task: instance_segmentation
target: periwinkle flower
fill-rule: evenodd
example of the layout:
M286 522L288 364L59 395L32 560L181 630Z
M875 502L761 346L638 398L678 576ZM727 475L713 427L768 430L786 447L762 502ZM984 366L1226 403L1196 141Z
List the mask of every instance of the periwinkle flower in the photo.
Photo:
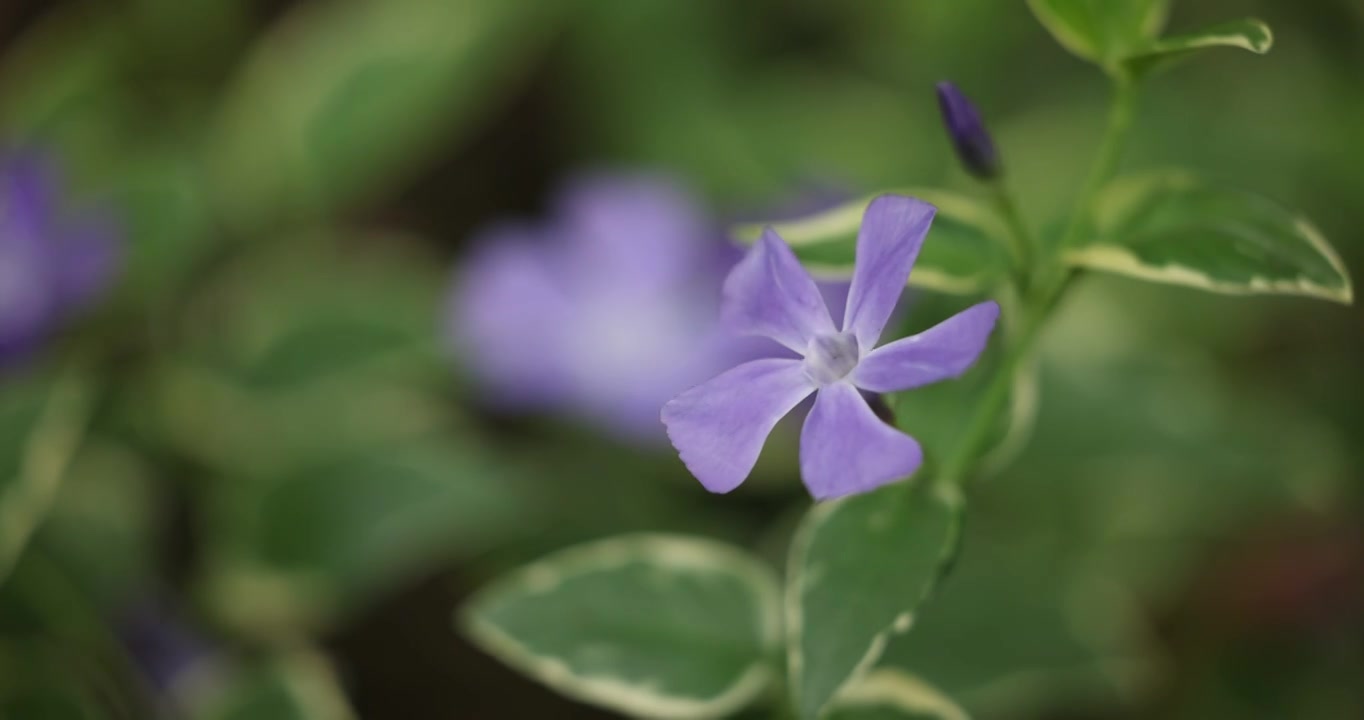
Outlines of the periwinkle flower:
M112 224L103 213L70 211L52 160L29 149L0 152L0 367L27 357L64 322L86 307L106 290L117 266L118 240Z
M952 82L942 82L937 85L937 93L942 116L958 158L967 171L978 178L988 180L998 177L1001 171L1000 161L995 145L974 104Z
M472 257L458 272L450 298L450 329L455 348L481 382L487 398L507 410L559 410L585 418L625 439L664 442L657 420L659 408L676 393L740 360L738 344L718 328L718 295L725 273L739 255L719 238L686 190L659 176L624 174L580 178L558 196L552 220L544 224L512 223L491 228L478 239Z
M817 397L801 431L800 466L805 485L817 500L864 492L914 473L923 460L919 443L879 419L860 392L893 393L959 376L972 366L984 349L1000 310L992 300L977 304L922 333L877 347L936 212L933 206L913 198L885 194L872 201L865 212L857 241L856 264L841 326L836 326L813 281L786 244L770 227L728 277L723 288L722 317L734 331L768 337L800 355L800 359L773 358L750 361L676 397L665 406L661 415L669 436L689 470L712 492L725 493L739 486L752 470L767 436L781 418L812 393Z
M147 599L131 605L117 617L114 625L117 636L133 663L151 687L159 696L173 696L177 686L199 669L212 662L213 647L163 601L156 599Z

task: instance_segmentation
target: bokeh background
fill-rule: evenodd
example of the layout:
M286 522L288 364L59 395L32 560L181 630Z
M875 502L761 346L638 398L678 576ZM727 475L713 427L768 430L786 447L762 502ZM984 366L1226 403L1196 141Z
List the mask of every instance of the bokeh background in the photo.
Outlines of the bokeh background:
M693 189L715 227L826 196L913 185L973 189L954 162L938 120L932 84L952 78L982 106L1030 222L1052 233L1062 221L1100 134L1107 90L1102 76L1055 45L1019 0L318 0L6 0L0 4L0 132L6 145L42 148L60 163L71 201L108 208L124 248L117 281L102 299L0 375L0 548L14 564L0 588L0 717L11 718L399 718L608 718L608 714L555 697L480 654L452 629L459 601L496 573L572 542L639 529L698 532L758 548L776 564L807 498L796 480L792 445L770 452L754 482L729 497L704 494L668 449L616 438L567 413L506 413L448 344L450 287L477 231L505 218L546 218L556 190L587 170L665 173ZM1039 406L1030 443L1013 464L978 487L958 570L885 661L914 669L984 719L1364 717L1364 318L1358 309L1295 298L1228 298L1110 278L1089 278L1067 303L1043 344ZM1171 16L1176 30L1252 14L1270 22L1278 41L1270 56L1215 52L1151 83L1124 168L1190 167L1305 212L1334 243L1357 279L1364 269L1364 4L1357 0L1182 0ZM69 436L71 449L49 501L21 501L33 450ZM74 376L91 416L69 411Z

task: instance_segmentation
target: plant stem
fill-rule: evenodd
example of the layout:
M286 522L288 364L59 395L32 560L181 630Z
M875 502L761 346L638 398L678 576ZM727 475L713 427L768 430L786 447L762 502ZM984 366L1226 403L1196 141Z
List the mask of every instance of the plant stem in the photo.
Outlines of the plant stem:
M1051 292L1045 302L1032 304L1025 312L1025 317L1001 366L996 372L954 454L948 457L939 471L940 477L945 483L959 485L964 484L976 461L989 443L1000 414L1007 405L1017 370L1031 352L1052 311L1070 285L1072 274L1067 273L1064 283Z
M1032 266L1032 250L1036 246L1013 197L1002 179L995 179L989 183L993 203L997 212L1005 224L1008 231L1009 248L1013 256L1020 281L1020 292L1026 292L1026 278Z
M1131 80L1120 76L1117 80L1107 126L1097 157L1077 202L1065 234L1048 259L1049 265L1060 272L1047 277L1026 295L1022 310L1024 318L1014 336L1001 367L997 370L955 452L947 458L940 469L940 480L953 484L964 484L990 441L1001 413L1007 406L1016 372L1033 350L1043 328L1078 275L1075 269L1065 267L1061 257L1066 250L1080 242L1092 222L1094 207L1100 193L1116 172L1135 115L1136 87ZM1008 223L1010 212L1017 218L1017 213L1004 190L996 185L996 200Z
M1107 127L1096 158L1088 178L1079 195L1068 226L1059 246L1059 252L1063 253L1082 241L1092 222L1096 202L1100 193L1116 173L1134 119L1137 93L1135 81L1120 75L1115 81L1114 95L1107 122Z

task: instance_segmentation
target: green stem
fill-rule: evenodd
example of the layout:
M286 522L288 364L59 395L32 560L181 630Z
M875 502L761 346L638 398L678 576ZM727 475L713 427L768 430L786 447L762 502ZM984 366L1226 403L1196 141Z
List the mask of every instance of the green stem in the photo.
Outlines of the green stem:
M940 477L944 482L960 485L966 481L991 440L1000 416L1007 406L1016 372L1033 350L1043 328L1077 276L1076 270L1063 266L1060 255L1082 240L1091 223L1095 204L1102 189L1116 173L1135 114L1136 87L1129 79L1119 77L1105 134L1093 167L1078 200L1067 229L1050 260L1050 265L1059 268L1059 273L1040 283L1025 296L1023 308L1024 317L1011 341L1007 354L985 393L955 452L947 458L940 469ZM1007 194L998 189L997 193L1007 203Z
M1000 414L1007 406L1016 373L1033 348L1052 311L1070 285L1071 274L1067 274L1065 282L1050 293L1044 302L1036 303L1027 311L1001 367L997 369L955 453L948 457L939 471L940 478L946 483L956 485L964 484L974 465L989 443Z
M1025 278L1032 265L1032 248L1036 247L1032 237L1013 197L1002 179L997 179L989 183L993 203L997 212L1005 224L1008 231L1009 248L1014 258L1020 279Z
M1059 252L1064 252L1082 241L1091 224L1095 204L1100 193L1116 173L1134 119L1137 95L1135 81L1121 76L1116 79L1113 101L1108 117L1107 126L1097 157L1086 182L1079 196L1069 224L1059 246Z

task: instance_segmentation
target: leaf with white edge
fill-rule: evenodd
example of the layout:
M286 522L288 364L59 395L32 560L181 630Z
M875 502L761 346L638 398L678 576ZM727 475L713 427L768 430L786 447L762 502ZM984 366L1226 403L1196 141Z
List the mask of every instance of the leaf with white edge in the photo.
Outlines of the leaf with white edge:
M1028 5L1039 21L1063 47L1081 58L1109 67L1117 60L1143 48L1158 36L1168 16L1169 0L1028 0Z
M786 592L788 673L796 707L805 720L820 717L836 694L857 683L875 664L892 633L908 632L915 614L955 555L963 504L955 490L933 486L922 478L912 483L897 483L866 494L816 506L805 518L791 545Z
M1096 210L1096 240L1069 253L1066 261L1075 266L1162 283L1188 286L1225 294L1282 294L1315 297L1347 304L1352 303L1352 286L1346 270L1333 248L1310 223L1258 195L1212 187L1192 175L1176 171L1126 178L1113 183L1104 191Z
M920 677L896 668L882 667L874 670L839 693L830 706L828 720L969 720L969 716L958 704Z
M989 206L971 197L940 190L915 188L894 192L924 200L938 207L938 212L909 279L909 285L952 294L975 294L989 289L1007 274L1009 260L1005 252L1007 232ZM770 223L748 223L731 228L735 240L746 245L754 243L769 225L791 246L804 265L818 278L846 280L851 277L855 259L856 240L864 212L871 200L884 193L876 193L807 217Z
M564 550L503 577L476 595L459 615L463 630L483 649L509 665L565 695L634 716L654 718L713 718L735 713L763 692L776 675L769 658L780 642L780 602L776 575L758 560L728 545L699 538L646 534L617 537Z
M1213 26L1200 31L1163 38L1139 53L1125 58L1124 63L1134 76L1144 76L1166 68L1204 49L1224 47L1242 49L1261 55L1267 53L1273 45L1273 34L1268 25L1257 19L1243 19Z

